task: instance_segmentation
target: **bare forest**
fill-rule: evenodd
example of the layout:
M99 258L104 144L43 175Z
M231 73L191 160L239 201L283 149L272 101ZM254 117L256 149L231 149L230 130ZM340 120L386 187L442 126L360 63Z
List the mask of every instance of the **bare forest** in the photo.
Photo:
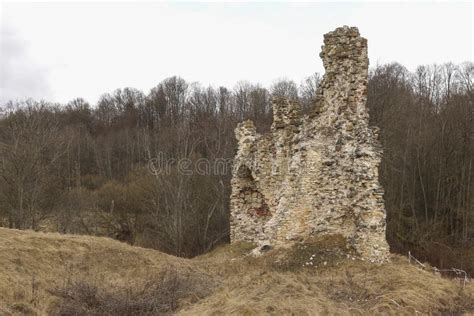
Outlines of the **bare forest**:
M236 150L235 125L245 119L252 119L260 132L268 130L272 122L270 99L275 96L282 96L299 101L306 112L312 108L313 100L321 76L316 73L299 84L288 80L278 80L268 89L256 84L241 82L232 89L207 87L176 77L165 79L147 93L131 88L124 88L102 95L97 104L90 104L81 98L64 105L32 100L4 104L0 112L0 227L87 235L108 236L133 245L156 249L182 257L193 257L229 240L229 202L231 170L227 168L195 170L204 160L209 167L219 161L233 159ZM387 236L392 252L405 253L410 250L417 256L439 267L458 267L474 274L474 70L474 63L420 66L413 73L398 63L374 66L369 72L368 105L371 123L379 128L384 154L380 170L380 179L384 188L387 213ZM158 160L168 164L157 172L153 163ZM182 160L186 162L187 170L183 170Z

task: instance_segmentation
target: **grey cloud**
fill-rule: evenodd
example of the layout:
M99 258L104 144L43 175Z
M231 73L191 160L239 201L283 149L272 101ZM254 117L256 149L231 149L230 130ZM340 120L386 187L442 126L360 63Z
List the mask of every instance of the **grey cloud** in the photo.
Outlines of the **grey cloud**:
M15 101L29 98L40 99L47 99L51 97L51 90L48 81L48 71L33 61L28 52L26 43L20 38L19 33L16 32L4 21L0 27L0 104L4 104L10 100Z

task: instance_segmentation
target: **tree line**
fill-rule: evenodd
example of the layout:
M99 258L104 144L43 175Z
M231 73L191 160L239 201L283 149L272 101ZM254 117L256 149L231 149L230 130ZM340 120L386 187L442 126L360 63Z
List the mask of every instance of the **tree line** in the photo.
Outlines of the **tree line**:
M229 223L230 172L215 174L182 174L175 163L164 173L150 173L149 161L154 158L196 161L204 158L211 163L219 159L232 159L237 151L233 130L237 123L245 119L253 120L259 132L268 131L272 118L270 101L273 96L283 96L300 101L305 112L311 108L321 76L316 73L299 84L289 80L278 80L268 89L256 84L241 82L232 89L207 87L176 77L166 78L146 94L136 89L127 88L104 94L94 106L79 98L64 105L31 100L5 104L0 122L0 225L11 228L42 230L110 236L133 244L157 249L180 256L191 257L207 251L217 244L228 240ZM397 63L376 66L370 70L367 103L372 125L380 127L380 139L385 151L379 173L385 190L389 241L395 252L416 247L428 257L433 253L426 245L436 242L452 248L472 243L474 239L474 114L473 93L474 64L468 62L458 65L451 64L420 66L413 73Z

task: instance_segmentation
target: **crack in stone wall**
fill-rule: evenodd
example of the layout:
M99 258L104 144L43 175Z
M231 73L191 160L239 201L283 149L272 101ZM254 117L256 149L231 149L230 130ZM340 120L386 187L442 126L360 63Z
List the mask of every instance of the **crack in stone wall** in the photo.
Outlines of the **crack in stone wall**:
M385 212L382 188L378 179L378 169L382 153L377 134L378 130L368 125L368 113L366 107L368 72L367 40L361 37L357 28L344 26L324 35L324 44L320 53L325 69L325 74L317 92L314 107L309 115L301 116L299 103L282 98L272 99L273 121L269 134L259 135L252 121L244 121L237 126L235 133L239 144L234 163L231 199L231 241L245 241L276 246L284 246L323 234L341 234L362 258L375 262L382 262L388 259L389 248L385 236Z

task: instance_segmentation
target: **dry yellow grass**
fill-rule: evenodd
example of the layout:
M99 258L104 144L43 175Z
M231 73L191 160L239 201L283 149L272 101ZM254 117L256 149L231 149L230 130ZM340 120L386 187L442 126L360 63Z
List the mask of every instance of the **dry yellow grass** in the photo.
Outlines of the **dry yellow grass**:
M311 315L334 314L344 315L349 314L460 314L474 312L474 287L471 283L464 289L455 281L442 278L426 271L421 271L407 263L406 257L393 256L392 262L381 266L344 258L319 255L318 267L302 267L299 261L284 256L294 256L295 252L271 251L263 258L255 259L247 257L249 246L244 244L221 247L208 254L190 260L176 258L156 251L131 246L105 238L38 233L4 229L0 229L0 315L17 314L47 315L51 304L57 299L48 290L61 285L69 279L84 280L107 286L112 284L131 287L141 284L167 266L176 266L179 270L208 274L217 286L209 296L195 303L183 304L178 313L185 315L211 315L234 314L243 315L280 314ZM288 260L298 264L279 266L274 263Z
M163 267L167 265L179 266L184 269L188 268L187 260L167 255L157 251L135 247L107 238L84 236L63 235L52 233L42 233L5 229L0 228L0 305L5 315L9 311L13 313L24 314L29 311L33 314L48 315L48 306L54 298L47 291L52 288L63 285L68 279L77 280L88 280L97 284L110 283L127 283L131 284L145 280L151 275L155 275Z

